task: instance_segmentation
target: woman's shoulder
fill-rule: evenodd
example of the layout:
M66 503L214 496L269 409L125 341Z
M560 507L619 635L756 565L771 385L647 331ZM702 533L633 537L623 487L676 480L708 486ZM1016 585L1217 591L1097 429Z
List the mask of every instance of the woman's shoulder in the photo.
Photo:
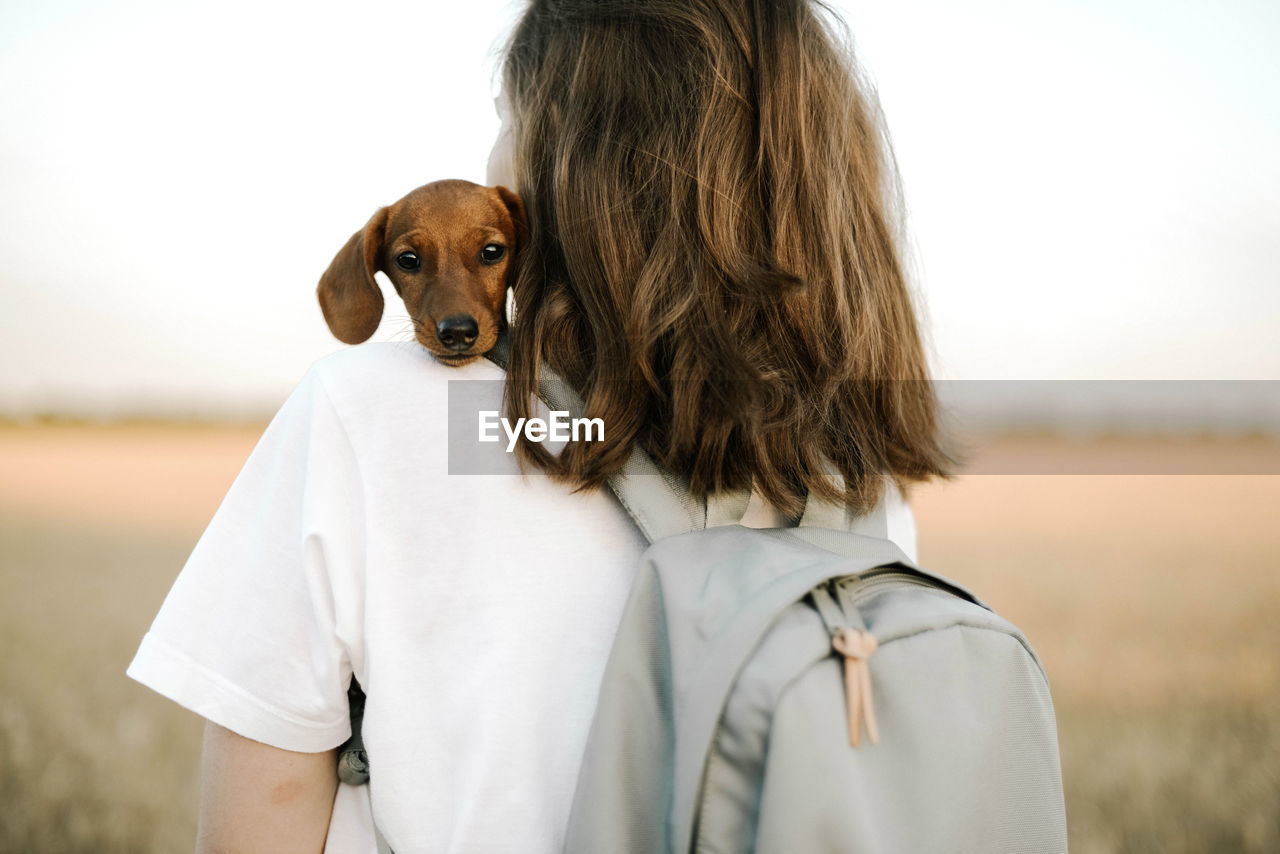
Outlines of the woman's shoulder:
M482 357L467 365L455 367L441 364L416 342L370 342L339 350L321 358L312 365L304 382L317 383L340 411L364 412L367 406L385 407L400 402L433 405L447 405L450 381L463 380L500 385L506 379L503 370Z
M311 371L328 383L364 385L369 382L392 383L407 381L418 383L427 382L444 382L457 379L503 379L504 371L483 357L463 366L449 366L441 364L424 348L416 342L368 342L338 350L319 359L312 366Z

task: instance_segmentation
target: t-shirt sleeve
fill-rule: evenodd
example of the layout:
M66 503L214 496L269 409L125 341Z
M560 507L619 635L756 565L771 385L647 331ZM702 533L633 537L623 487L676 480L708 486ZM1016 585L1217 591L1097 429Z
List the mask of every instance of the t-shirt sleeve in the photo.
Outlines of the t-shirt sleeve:
M352 446L317 369L313 368L269 425L177 579L127 671L129 676L215 723L254 740L294 751L317 752L337 746L350 735L346 692L354 661L360 660L364 516L359 472Z

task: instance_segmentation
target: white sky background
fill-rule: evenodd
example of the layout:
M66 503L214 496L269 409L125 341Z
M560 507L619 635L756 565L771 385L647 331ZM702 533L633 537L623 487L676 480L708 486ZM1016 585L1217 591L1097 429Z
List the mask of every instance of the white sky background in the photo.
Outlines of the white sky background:
M192 3L6 0L0 17L0 412L269 414L314 360L342 346L328 334L315 301L314 285L336 251L376 208L431 180L455 176L481 182L494 132L495 55L520 4L503 0L466 2L287 3L271 0ZM1076 3L950 2L943 0L850 0L842 4L862 60L879 87L903 175L936 372L950 379L1280 379L1280 5L1271 0L1085 0ZM391 292L381 339L409 339L402 306Z

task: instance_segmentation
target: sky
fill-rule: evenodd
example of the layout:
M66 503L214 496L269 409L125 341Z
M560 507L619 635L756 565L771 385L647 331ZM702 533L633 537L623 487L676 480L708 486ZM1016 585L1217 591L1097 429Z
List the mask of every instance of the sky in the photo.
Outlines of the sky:
M458 177L481 182L498 121L493 105L498 51L522 3L513 1L334 3L24 0L0 8L0 413L261 415L273 411L313 361L344 346L330 336L315 302L314 286L336 251L379 208L426 181ZM903 176L912 262L936 377L948 380L1280 380L1280 38L1280 5L1270 0L1090 0L1050 3L851 0L834 4L850 26L857 56L877 87ZM403 309L392 292L379 340L409 340Z

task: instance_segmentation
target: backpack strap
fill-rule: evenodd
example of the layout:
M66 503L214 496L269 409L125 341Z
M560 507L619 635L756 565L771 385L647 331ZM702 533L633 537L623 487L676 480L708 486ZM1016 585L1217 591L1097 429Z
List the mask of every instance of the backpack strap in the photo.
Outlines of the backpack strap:
M738 504L737 496L723 500L713 499L710 507L692 497L683 478L656 465L639 447L635 447L622 470L609 479L609 486L649 542L707 527L709 514L714 524L728 524L723 520L732 515ZM552 409L567 411L574 417L580 417L585 409L582 400L570 385L544 365L539 376L539 397ZM494 347L484 356L505 371L509 360L509 343L507 331L503 328ZM741 501L741 509L734 520L741 519L746 507L745 495Z
M751 497L751 492L746 490L729 491L708 496L707 502L706 527L713 527L736 524L740 523L746 513Z
M650 543L668 537L706 528L739 523L746 512L750 497L749 491L733 491L709 496L705 503L693 498L684 478L657 465L637 445L620 471L609 479L609 486ZM812 497L807 501L800 526L841 530L886 539L888 534L887 511L884 500L865 516L854 516L845 508ZM539 397L552 409L567 411L575 418L583 415L584 405L575 389L544 365L539 376ZM509 360L509 340L504 327L493 348L484 356L505 371Z
M839 530L889 540L888 522L887 495L870 511L862 516L854 515L846 506L832 504L810 494L798 526ZM839 473L829 475L843 487L843 479Z

